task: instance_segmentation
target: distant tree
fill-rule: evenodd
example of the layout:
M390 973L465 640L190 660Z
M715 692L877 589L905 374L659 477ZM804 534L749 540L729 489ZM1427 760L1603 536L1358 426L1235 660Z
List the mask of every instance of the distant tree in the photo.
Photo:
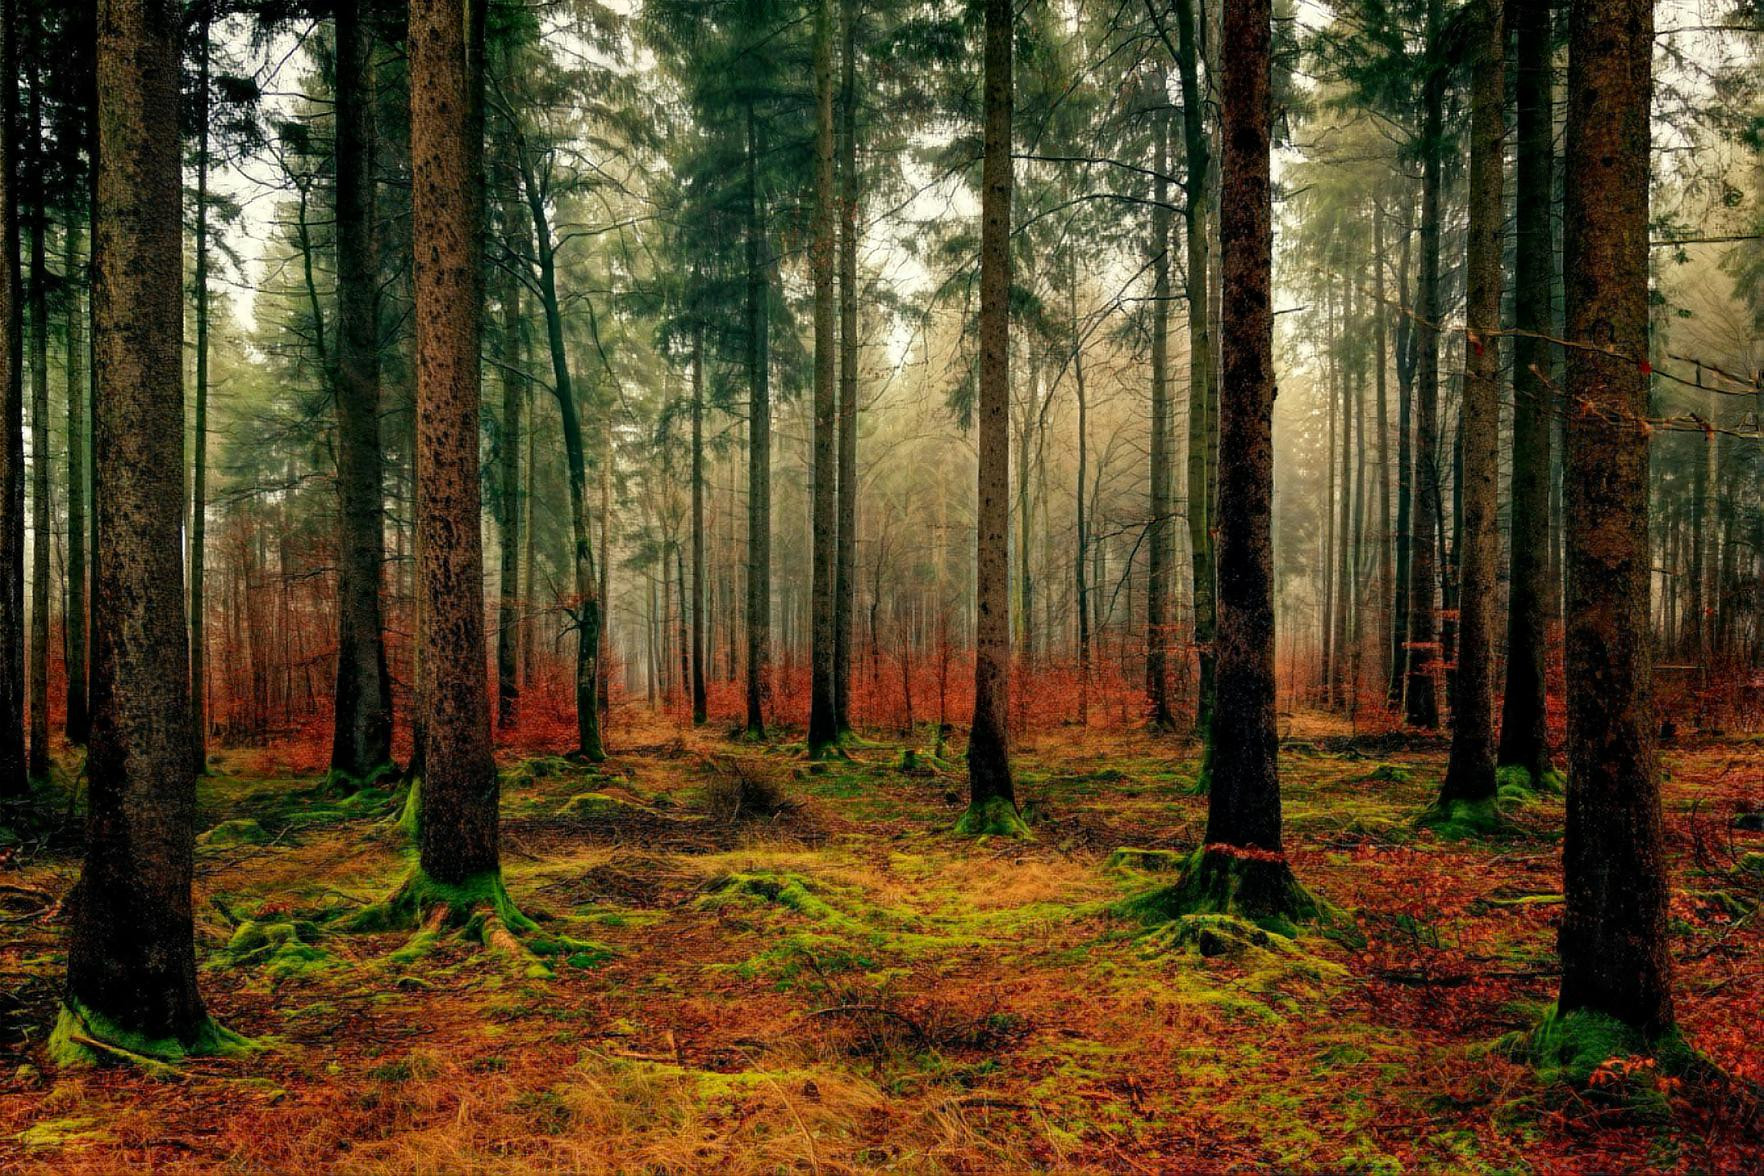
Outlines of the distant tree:
M21 797L29 792L27 773L24 604L25 464L23 441L22 319L23 305L19 267L17 132L19 121L19 88L11 81L18 76L18 0L0 0L0 73L9 83L0 89L0 242L5 258L0 275L0 405L0 525L0 797Z

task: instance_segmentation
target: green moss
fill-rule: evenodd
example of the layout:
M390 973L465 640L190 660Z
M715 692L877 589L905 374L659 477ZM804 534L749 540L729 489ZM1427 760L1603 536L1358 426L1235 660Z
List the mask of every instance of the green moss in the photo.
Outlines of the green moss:
M630 811L642 811L642 806L601 791L593 791L573 795L558 811L558 816L588 818L611 816Z
M1432 830L1441 840L1454 841L1478 839L1510 832L1511 828L1495 799L1467 800L1455 799L1449 801L1437 802L1422 813L1416 820L1416 826Z
M396 828L414 842L420 837L422 810L420 791L421 778L412 778L407 789L401 809L395 823Z
M431 878L419 868L413 870L390 897L355 914L342 924L346 931L366 933L415 929L432 924L441 929L464 929L488 910L512 933L529 933L537 930L537 924L518 909L509 896L500 871L485 872L454 885Z
M1284 858L1237 853L1215 846L1193 852L1184 864L1182 878L1175 883L1128 898L1114 907L1117 915L1152 927L1191 915L1234 915L1248 920L1263 929L1291 938L1298 934L1298 925L1308 923L1350 924L1345 915L1309 894L1298 882Z
M211 1018L205 1017L188 1043L177 1038L152 1038L124 1027L70 998L64 1001L47 1044L47 1055L56 1066L77 1068L109 1063L133 1064L156 1074L174 1073L176 1063L193 1056L239 1056L263 1048L257 1043L227 1029Z
M379 785L395 780L399 771L397 764L387 761L376 766L360 777L334 767L328 771L321 786L321 791L328 795L349 797L364 791L377 791L385 795L385 790Z
M1104 866L1111 870L1127 870L1148 873L1178 872L1184 868L1189 859L1189 854L1174 850L1119 847L1111 853Z
M1412 775L1409 769L1395 764L1385 763L1380 765L1372 771L1359 778L1361 782L1407 783L1411 781Z
M1748 873L1764 877L1764 852L1748 852L1739 857L1736 864L1736 872L1743 873Z
M311 924L301 925L291 921L275 922L247 921L240 924L221 953L223 962L241 966L260 966L270 978L282 980L315 974L338 966L339 961L329 953L308 943L301 933L304 929L309 936L314 931Z
M701 904L712 909L732 903L747 905L777 905L819 921L857 926L856 921L833 907L814 892L813 884L799 875L779 873L734 873L713 881Z
M1034 839L1027 825L1013 801L1002 797L993 797L976 804L971 804L958 820L953 831L958 835L975 837L1000 836Z
M354 815L372 815L389 809L393 803L393 794L379 787L370 786L359 789L338 802L337 806L341 811Z
M200 836L199 840L202 845L211 848L219 848L246 845L262 845L271 841L272 837L257 820L248 817L223 821Z
M1666 1118L1671 1107L1658 1079L1699 1074L1707 1065L1676 1030L1653 1036L1607 1015L1583 1009L1562 1013L1552 1004L1534 1030L1506 1035L1496 1045L1497 1050L1532 1065L1545 1085L1563 1084L1584 1089L1645 1118Z
M93 1116L74 1116L41 1121L20 1132L14 1137L27 1151L56 1150L111 1142L113 1138L103 1127L101 1118Z

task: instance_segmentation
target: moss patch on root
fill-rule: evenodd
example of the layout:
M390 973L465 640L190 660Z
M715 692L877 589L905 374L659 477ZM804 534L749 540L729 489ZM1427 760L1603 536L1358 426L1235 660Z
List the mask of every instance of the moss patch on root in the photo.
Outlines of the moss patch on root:
M264 921L248 920L237 927L219 957L222 962L238 966L260 966L271 979L285 980L311 975L337 966L339 961L330 953L309 943L306 937L317 934L312 924L289 921Z
M1190 854L1174 850L1127 847L1120 847L1112 851L1105 864L1106 869L1118 871L1135 871L1143 873L1173 873L1185 869L1190 858Z
M1496 769L1497 788L1505 797L1511 789L1515 796L1524 793L1532 797L1547 796L1559 797L1566 793L1566 777L1561 771L1551 768L1539 774L1522 765L1505 765Z
M1534 1029L1508 1034L1496 1043L1496 1051L1533 1066L1544 1085L1568 1085L1648 1120L1669 1118L1668 1088L1660 1080L1702 1076L1709 1066L1676 1029L1653 1037L1608 1015L1587 1010L1560 1011L1552 1004Z
M129 1064L163 1076L175 1073L177 1063L193 1056L242 1056L264 1047L205 1016L188 1043L176 1037L151 1037L121 1025L72 998L63 1001L46 1047L49 1061L62 1068L82 1068L108 1064Z
M976 837L999 836L1026 839L1034 839L1027 824L1013 801L1002 797L993 797L969 806L955 824L953 831L958 835Z
M224 821L205 832L198 839L201 845L210 848L224 848L240 846L255 846L267 844L274 838L255 818L240 818Z
M1192 915L1231 915L1288 938L1296 938L1301 924L1342 922L1346 916L1313 896L1299 883L1282 855L1212 844L1191 854L1183 865L1183 875L1177 882L1128 898L1115 907L1116 915L1153 927Z
M1473 800L1457 799L1433 803L1414 820L1417 827L1431 830L1440 840L1459 841L1482 839L1510 835L1517 830L1503 809L1537 802L1536 794L1529 790L1503 789L1498 797Z

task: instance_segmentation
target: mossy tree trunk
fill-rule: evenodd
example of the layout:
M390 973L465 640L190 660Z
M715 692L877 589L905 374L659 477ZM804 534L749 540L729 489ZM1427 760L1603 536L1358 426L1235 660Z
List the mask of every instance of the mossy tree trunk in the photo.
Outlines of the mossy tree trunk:
M992 814L1016 813L1009 749L1008 718L1011 664L1008 544L1009 508L1009 296L1011 265L1009 244L1012 200L1013 10L1009 0L985 0L981 277L976 559L977 594L975 693L968 751L970 816L982 831L991 831Z
M410 10L412 237L421 244L415 255L417 424L421 469L416 507L420 550L419 585L424 611L424 765L420 846L422 874L433 881L456 886L499 872L498 780L492 755L484 624L479 476L480 342L483 296L482 78L480 5L469 29L465 0L413 0Z
M86 854L82 874L71 896L66 999L95 1035L102 1024L135 1038L195 1045L207 1023L196 983L191 891L196 794L190 752L188 660L182 593L183 440L182 343L183 269L179 117L181 12L170 0L103 0L98 27L99 124L97 229L93 293L97 394L94 417L98 556L94 588L93 723L90 741Z
M1552 219L1554 195L1554 117L1551 6L1548 0L1518 0L1513 8L1517 54L1516 238L1514 307L1517 331L1513 347L1514 395L1509 604L1504 685L1497 763L1527 769L1536 780L1551 769L1546 714L1546 623L1552 592L1550 581L1550 497L1555 398L1552 349L1544 337L1553 333L1553 302L1556 265Z
M1577 0L1570 13L1564 265L1567 319L1566 390L1566 646L1568 790L1563 862L1565 903L1559 941L1563 972L1559 1009L1602 1013L1653 1035L1671 1030L1674 1019L1667 923L1668 889L1650 687L1648 476L1648 252L1649 116L1654 11L1650 0Z
M1493 627L1498 555L1498 449L1500 420L1499 353L1504 212L1502 142L1504 133L1505 45L1504 0L1476 0L1472 16L1471 156L1467 257L1466 358L1461 431L1462 475L1457 481L1462 497L1463 538L1459 544L1459 629L1452 740L1440 801L1492 801L1496 793L1493 714Z
M364 23L361 0L341 0L336 11L336 129L335 180L337 279L337 339L332 376L337 416L337 475L340 533L338 571L338 653L331 768L360 781L391 763L392 707L383 633L381 586L384 557L384 516L380 414L379 267L374 179L376 153L371 32Z

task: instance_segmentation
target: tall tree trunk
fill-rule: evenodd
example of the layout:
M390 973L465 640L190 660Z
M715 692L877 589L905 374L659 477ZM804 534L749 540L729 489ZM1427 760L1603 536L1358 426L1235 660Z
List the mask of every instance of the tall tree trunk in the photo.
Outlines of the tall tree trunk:
M1378 545L1378 619L1384 630L1380 635L1382 681L1388 683L1396 669L1400 650L1389 635L1395 627L1390 605L1394 591L1394 550L1391 509L1391 469L1389 459L1389 427L1387 397L1388 348L1389 338L1387 327L1389 311L1386 301L1384 278L1385 237L1382 204L1374 204L1374 303L1372 312L1374 323L1376 462L1378 473L1376 538Z
M1498 765L1524 768L1536 779L1551 769L1546 716L1546 662L1547 618L1553 592L1550 584L1552 440L1554 414L1553 350L1545 338L1554 332L1553 302L1556 266L1552 220L1554 193L1554 141L1551 16L1550 0L1513 0L1517 50L1516 247L1514 269L1515 338L1513 348L1514 395L1509 604L1505 679L1497 759Z
M850 698L852 634L856 581L858 375L859 349L857 249L859 198L856 61L860 13L858 0L840 0L842 47L839 152L840 193L839 242L839 386L838 493L834 633L834 704L836 724L841 734L851 729Z
M1406 711L1406 692L1410 655L1410 603L1412 576L1414 473L1413 446L1413 411L1415 366L1418 359L1417 333L1407 309L1411 304L1409 274L1412 235L1405 232L1400 258L1398 289L1399 304L1394 339L1398 386L1398 443L1394 581L1389 700L1392 710Z
M422 244L415 254L417 426L421 464L417 508L425 674L421 870L431 881L461 887L500 874L498 783L492 752L487 676L479 486L480 337L483 301L482 6L473 4L470 30L464 0L412 0L409 30L411 94L412 238Z
M208 212L210 67L212 6L204 5L199 23L198 34L199 73L196 99L198 134L194 272L195 334L195 372L192 473L188 539L189 596L188 607L193 764L198 775L207 771L206 613L205 608L209 300L208 287Z
M1010 0L986 0L984 46L980 343L976 555L976 650L974 707L968 749L970 807L957 828L977 832L1020 832L1009 754L1008 722L1011 667L1008 546L1010 364L1009 337L1010 239L1012 188L1013 10Z
M748 554L746 604L746 732L753 737L763 737L770 694L770 597L771 593L769 356L768 351L769 301L769 252L765 238L765 212L757 176L761 138L755 110L750 100L745 111L747 140L746 169L747 226L746 233L747 358L749 393Z
M1333 630L1331 645L1333 655L1328 694L1335 705L1346 706L1347 665L1350 658L1348 646L1349 616L1353 606L1354 565L1352 560L1353 488L1351 459L1355 441L1353 382L1353 366L1357 348L1347 336L1355 329L1353 287L1350 282L1345 290L1340 331L1344 346L1338 350L1338 377L1340 384L1339 414L1341 439L1337 478L1340 496L1335 530L1337 540L1334 606L1331 622Z
M1319 618L1321 661L1320 683L1324 707L1333 706L1334 664L1335 660L1333 620L1337 585L1334 557L1336 546L1336 473L1335 456L1338 428L1339 403L1334 387L1342 374L1338 346L1331 346L1326 353L1323 382L1327 422L1323 463L1325 471L1325 492L1320 503L1323 529L1319 559L1322 574L1321 603ZM1340 325L1336 316L1333 280L1325 279L1323 320L1326 337L1339 341Z
M1569 777L1563 859L1565 905L1559 939L1563 975L1558 1008L1602 1014L1654 1036L1671 1030L1674 1020L1667 924L1668 884L1655 750L1649 643L1648 434L1639 425L1647 413L1649 113L1654 12L1650 0L1575 0L1570 19L1564 260L1568 339L1589 345L1568 348L1566 362L1566 663Z
M1079 720L1081 726L1088 726L1091 649L1087 571L1089 536L1086 502L1088 462L1088 396L1083 364L1083 342L1076 304L1076 252L1070 251L1072 273L1068 285L1077 414L1077 458L1074 489L1075 530L1074 573L1074 598L1078 635L1079 689Z
M502 408L497 450L501 508L499 546L500 559L497 644L498 728L506 733L518 725L520 686L518 658L522 589L532 590L520 580L520 552L522 513L521 492L521 445L525 375L518 281L511 276L504 279L501 295ZM511 226L517 212L508 208L503 219Z
M1440 486L1437 398L1440 324L1443 313L1440 268L1443 171L1443 112L1446 66L1440 59L1441 0L1427 0L1427 75L1424 82L1423 169L1423 208L1420 229L1421 264L1419 321L1414 325L1419 345L1415 393L1416 433L1413 475L1416 485L1411 546L1408 619L1408 678L1405 692L1407 722L1429 730L1439 725L1437 672L1440 666L1436 598L1438 583L1436 536L1440 514Z
M333 381L337 415L337 475L340 529L338 573L338 651L331 769L357 781L391 765L392 709L384 643L381 597L384 516L380 422L379 268L374 177L376 151L371 30L364 26L361 0L342 0L337 9L336 175L335 179L338 329Z
M699 322L693 329L691 432L691 538L692 560L691 585L691 691L693 723L702 725L707 718L705 606L704 494L705 486L703 431L704 391L704 352L703 325Z
M1148 589L1146 601L1146 645L1145 686L1152 729L1167 730L1175 725L1169 702L1168 642L1168 593L1172 543L1170 445L1171 440L1168 347L1171 290L1170 275L1171 216L1168 208L1169 130L1167 116L1161 113L1154 118L1155 160L1150 249L1153 271L1152 336L1150 344L1150 426L1148 476L1150 484L1147 530ZM1195 406L1191 384L1191 415Z
M25 633L24 604L25 462L23 444L22 323L23 307L19 262L17 136L19 119L17 86L10 84L0 87L0 243L5 249L0 265L0 326L5 330L0 349L0 428L5 432L0 447L0 797L19 797L28 794L25 730ZM0 76L16 79L19 59L17 0L0 0Z
M1500 420L1499 347L1502 286L1503 183L1505 0L1476 0L1472 16L1471 152L1467 255L1466 364L1462 397L1461 454L1462 539L1457 549L1459 626L1451 750L1440 796L1441 802L1492 800L1496 793L1493 714L1493 626L1498 556L1498 449Z
M86 280L80 268L83 209L70 213L66 230L67 342L65 369L67 376L67 598L64 621L66 637L66 687L65 732L70 743L85 744L90 726L87 693L86 473L88 376L84 369L88 344L84 331L86 308L82 295Z
M815 189L811 259L813 286L813 433L811 703L806 743L811 757L823 754L839 737L835 700L834 630L835 622L837 456L836 373L834 97L833 52L834 0L818 0L815 7L813 64L816 92Z
M29 285L32 454L32 578L28 694L30 737L27 770L32 778L46 779L49 773L48 672L51 553L50 501L52 460L49 424L47 329L46 190L44 174L42 78L40 72L43 45L42 16L36 5L32 5L30 42L32 49L26 68L29 97L27 116L29 192Z
M183 508L182 269L179 7L164 0L102 0L97 43L99 88L98 210L93 298L98 388L94 419L99 550L94 593L93 702L85 865L72 895L65 1004L51 1047L59 1061L92 1059L74 1037L125 1038L136 1053L167 1053L219 1044L197 992L191 891L196 793L190 754L188 651L184 614L181 538Z

